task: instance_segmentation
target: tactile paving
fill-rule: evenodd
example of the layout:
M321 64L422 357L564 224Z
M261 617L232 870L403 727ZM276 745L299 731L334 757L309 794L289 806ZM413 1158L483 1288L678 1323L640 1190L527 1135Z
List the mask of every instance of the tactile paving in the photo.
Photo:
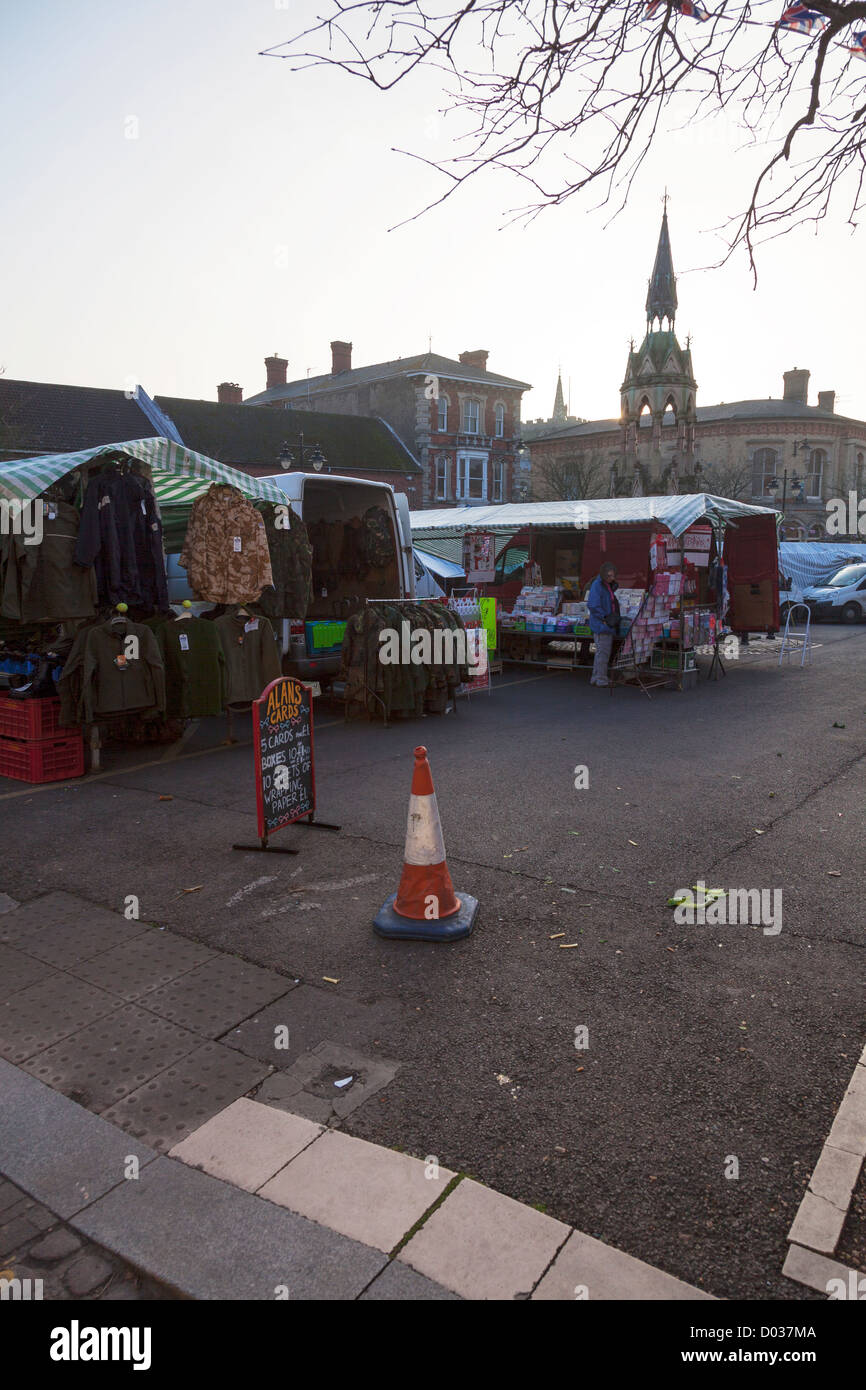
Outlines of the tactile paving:
M207 947L151 927L130 941L70 968L71 973L105 988L127 1000L134 1000L174 980L213 957L215 953Z
M169 984L148 993L142 1000L144 1006L163 1017L168 1018L209 1038L215 1038L285 992L291 982L273 972L223 955L206 962Z
M28 942L46 929L54 927L74 927L76 932L87 926L95 927L104 926L110 931L111 927L126 926L128 936L144 929L141 924L126 921L120 914L88 902L72 894L58 891L49 893L23 904L0 916L0 942L20 945L22 949L31 950Z
M102 1113L104 1118L157 1149L166 1152L219 1111L225 1108L256 1085L268 1071L265 1066L216 1043L206 1043Z
M0 1003L0 1055L17 1064L119 1007L119 999L88 983L59 972L22 990Z
M201 1037L134 1005L127 1005L77 1031L70 1037L44 1050L23 1064L23 1069L82 1105L98 1113L142 1085L201 1045Z
M0 1001L54 973L52 967L10 946L0 944Z
M120 915L102 912L96 917L92 917L84 904L77 912L71 912L60 922L28 935L21 943L31 955L59 968L67 968L124 944L145 930L143 924L127 921Z

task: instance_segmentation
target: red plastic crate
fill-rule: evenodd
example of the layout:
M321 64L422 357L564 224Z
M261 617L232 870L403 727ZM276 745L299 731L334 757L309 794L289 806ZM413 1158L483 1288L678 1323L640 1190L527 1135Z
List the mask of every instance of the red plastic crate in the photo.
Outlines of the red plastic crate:
M74 729L60 724L60 701L56 696L26 700L17 700L3 694L0 698L0 737L27 740L36 740L71 735Z
M0 737L0 776L37 784L51 782L84 775L84 746L82 736L77 734L70 737L24 741Z

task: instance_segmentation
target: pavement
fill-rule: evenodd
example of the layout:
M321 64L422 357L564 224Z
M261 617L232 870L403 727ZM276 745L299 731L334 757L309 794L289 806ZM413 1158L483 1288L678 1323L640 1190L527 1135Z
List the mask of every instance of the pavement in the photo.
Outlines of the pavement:
M319 1127L304 1148L252 1188L220 1165L197 1175L356 1243L388 1267L406 1267L452 1294L467 1295L432 1264L408 1262L476 1189L552 1223L570 1255L592 1242L717 1298L818 1297L818 1292L784 1273L789 1235L866 1042L863 1004L862 779L866 761L863 629L817 628L813 666L777 669L771 643L756 646L718 682L649 699L640 690L592 691L581 675L508 670L455 715L383 728L316 709L318 812L343 826L339 836L299 827L279 838L297 857L232 852L231 844L255 837L252 755L248 744L224 745L220 722L194 730L179 757L160 750L109 751L104 773L66 787L3 785L4 889L20 903L1 917L22 983L3 1007L25 1041L5 1038L0 1053L33 1083L155 1153L137 1183L151 1174L195 1173L178 1148L241 1100ZM331 1139L360 1141L460 1179L412 1239L344 1230L346 1215L295 1210L303 1165ZM414 745L429 747L453 881L482 902L471 938L447 946L379 940L371 919L398 882ZM783 890L785 922L776 936L759 927L677 926L667 898L698 882ZM86 903L89 916L70 937L43 914L65 894ZM519 1274L505 1296L538 1295L555 1257ZM94 1200L112 1210L123 1201L113 1188ZM0 1172L55 1211L0 1161Z

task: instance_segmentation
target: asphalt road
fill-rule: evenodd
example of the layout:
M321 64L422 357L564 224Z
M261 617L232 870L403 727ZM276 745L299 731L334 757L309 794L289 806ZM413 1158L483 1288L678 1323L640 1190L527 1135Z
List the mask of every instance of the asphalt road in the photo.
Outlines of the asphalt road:
M817 627L813 666L778 669L770 651L729 663L727 679L685 693L591 690L584 675L508 669L491 696L461 703L458 715L394 725L344 724L334 712L317 707L318 813L343 825L340 836L295 828L283 833L301 856L241 854L231 842L256 836L250 746L205 749L223 736L219 723L201 729L184 756L140 766L162 750L111 754L105 775L67 789L31 791L7 782L0 786L5 891L22 900L61 887L117 909L131 892L140 896L142 917L303 979L318 995L330 1037L400 1062L395 1081L350 1117L350 1132L459 1169L721 1297L809 1298L808 1291L782 1278L785 1236L866 1037L864 1012L863 777L866 760L866 628ZM480 898L481 914L473 937L451 946L381 941L370 920L399 879L414 745L428 746L455 886ZM701 878L714 888L782 889L782 931L766 935L761 926L677 926L666 899ZM578 765L588 768L589 787L574 787ZM589 1048L574 1047L578 1026L588 1028Z

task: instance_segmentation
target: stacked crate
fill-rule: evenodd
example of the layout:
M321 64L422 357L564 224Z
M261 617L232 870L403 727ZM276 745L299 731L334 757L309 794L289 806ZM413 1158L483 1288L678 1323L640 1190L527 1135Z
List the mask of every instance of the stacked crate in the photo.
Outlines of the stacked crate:
M19 700L0 694L0 776L36 784L62 780L84 775L84 746L81 730L60 725L60 700L54 697Z

